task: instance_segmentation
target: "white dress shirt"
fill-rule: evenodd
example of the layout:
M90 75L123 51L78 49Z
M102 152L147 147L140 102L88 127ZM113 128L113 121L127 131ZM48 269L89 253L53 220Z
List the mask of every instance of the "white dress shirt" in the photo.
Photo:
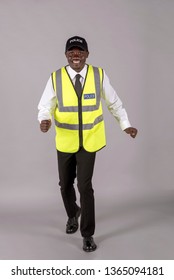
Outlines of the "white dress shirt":
M126 111L122 106L122 103L116 92L111 85L108 77L104 70L103 87L102 98L104 99L109 110L118 122L122 130L127 129L125 128L131 127ZM38 105L38 111L39 109L38 118L39 122L43 121L41 120L46 120L51 119L55 109L56 105L56 101L57 99L56 94L53 88L52 82L52 78L50 77L47 83L44 91L40 101ZM75 77L77 74L76 70L75 72L69 65L66 68L69 75L72 80L73 84L75 84ZM85 65L83 69L78 73L79 74L81 75L80 81L83 87L87 71L87 65Z

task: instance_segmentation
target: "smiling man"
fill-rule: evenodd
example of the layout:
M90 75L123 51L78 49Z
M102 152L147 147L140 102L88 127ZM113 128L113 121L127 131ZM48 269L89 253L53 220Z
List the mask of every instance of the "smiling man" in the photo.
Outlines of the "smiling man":
M88 47L86 40L78 36L74 36L66 41L65 54L69 64L52 73L48 81L38 106L39 111L38 115L38 119L40 123L40 128L42 132L47 132L51 126L52 122L52 114L54 118L56 134L55 140L58 160L59 182L61 193L68 219L66 225L66 233L71 234L77 232L79 225L78 220L81 214L80 225L80 231L83 238L83 251L90 252L96 250L97 246L94 241L93 237L95 230L95 215L94 192L92 184L92 179L95 161L96 152L103 148L106 144L104 121L101 100L103 97L109 110L118 122L122 130L129 134L132 138L136 138L137 129L130 125L126 111L123 107L120 99L111 85L108 77L103 69L85 64L89 54ZM74 185L75 178L77 178L77 185L80 195L80 207L76 202L76 195Z

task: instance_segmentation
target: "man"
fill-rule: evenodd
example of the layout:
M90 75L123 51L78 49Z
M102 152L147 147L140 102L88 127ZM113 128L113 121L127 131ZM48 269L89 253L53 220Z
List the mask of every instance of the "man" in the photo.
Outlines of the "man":
M92 185L92 179L95 160L96 152L106 145L104 123L102 110L101 97L104 99L109 110L120 124L121 129L135 139L138 129L131 127L126 112L122 105L122 103L115 91L112 87L106 74L103 69L85 64L89 54L88 47L86 40L78 36L74 36L67 40L65 49L65 53L68 63L68 65L51 74L38 106L39 111L38 118L40 122L40 128L42 132L47 132L51 126L52 122L52 115L54 115L56 135L56 145L58 160L59 182L62 197L68 218L66 226L66 233L71 234L77 231L78 227L78 219L81 214L80 229L83 240L83 250L87 252L93 252L97 247L93 238L95 227L94 191ZM77 176L77 184L80 195L80 208L76 203L76 196L74 186L74 181Z

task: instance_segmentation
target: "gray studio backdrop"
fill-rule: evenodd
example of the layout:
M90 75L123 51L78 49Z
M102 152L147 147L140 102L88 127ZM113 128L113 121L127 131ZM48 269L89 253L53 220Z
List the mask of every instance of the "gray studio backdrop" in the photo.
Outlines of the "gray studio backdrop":
M0 259L156 259L174 259L174 247L172 235L174 218L173 153L174 134L173 129L174 80L173 75L174 63L173 59L174 41L173 33L174 19L174 0L162 0L76 0L72 1L62 0L0 0L0 35L1 74L0 91L1 95L0 110L1 119L0 156L1 171L0 182ZM138 127L139 133L136 139L131 138L121 130L104 105L107 139L107 147L98 153L93 181L96 200L96 238L99 248L94 254L86 255L81 249L81 238L79 232L69 238L64 232L66 217L59 191L56 152L54 142L54 125L47 135L40 132L37 120L37 106L51 72L66 64L64 49L67 38L74 35L84 36L88 40L90 55L87 62L104 68L126 109L132 126Z

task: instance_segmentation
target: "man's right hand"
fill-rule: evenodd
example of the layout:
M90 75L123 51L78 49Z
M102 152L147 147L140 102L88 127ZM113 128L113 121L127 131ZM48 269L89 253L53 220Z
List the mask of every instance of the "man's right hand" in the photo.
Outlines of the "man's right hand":
M44 131L44 133L48 131L51 126L51 120L50 119L48 120L42 120L40 124L40 128L43 133Z

